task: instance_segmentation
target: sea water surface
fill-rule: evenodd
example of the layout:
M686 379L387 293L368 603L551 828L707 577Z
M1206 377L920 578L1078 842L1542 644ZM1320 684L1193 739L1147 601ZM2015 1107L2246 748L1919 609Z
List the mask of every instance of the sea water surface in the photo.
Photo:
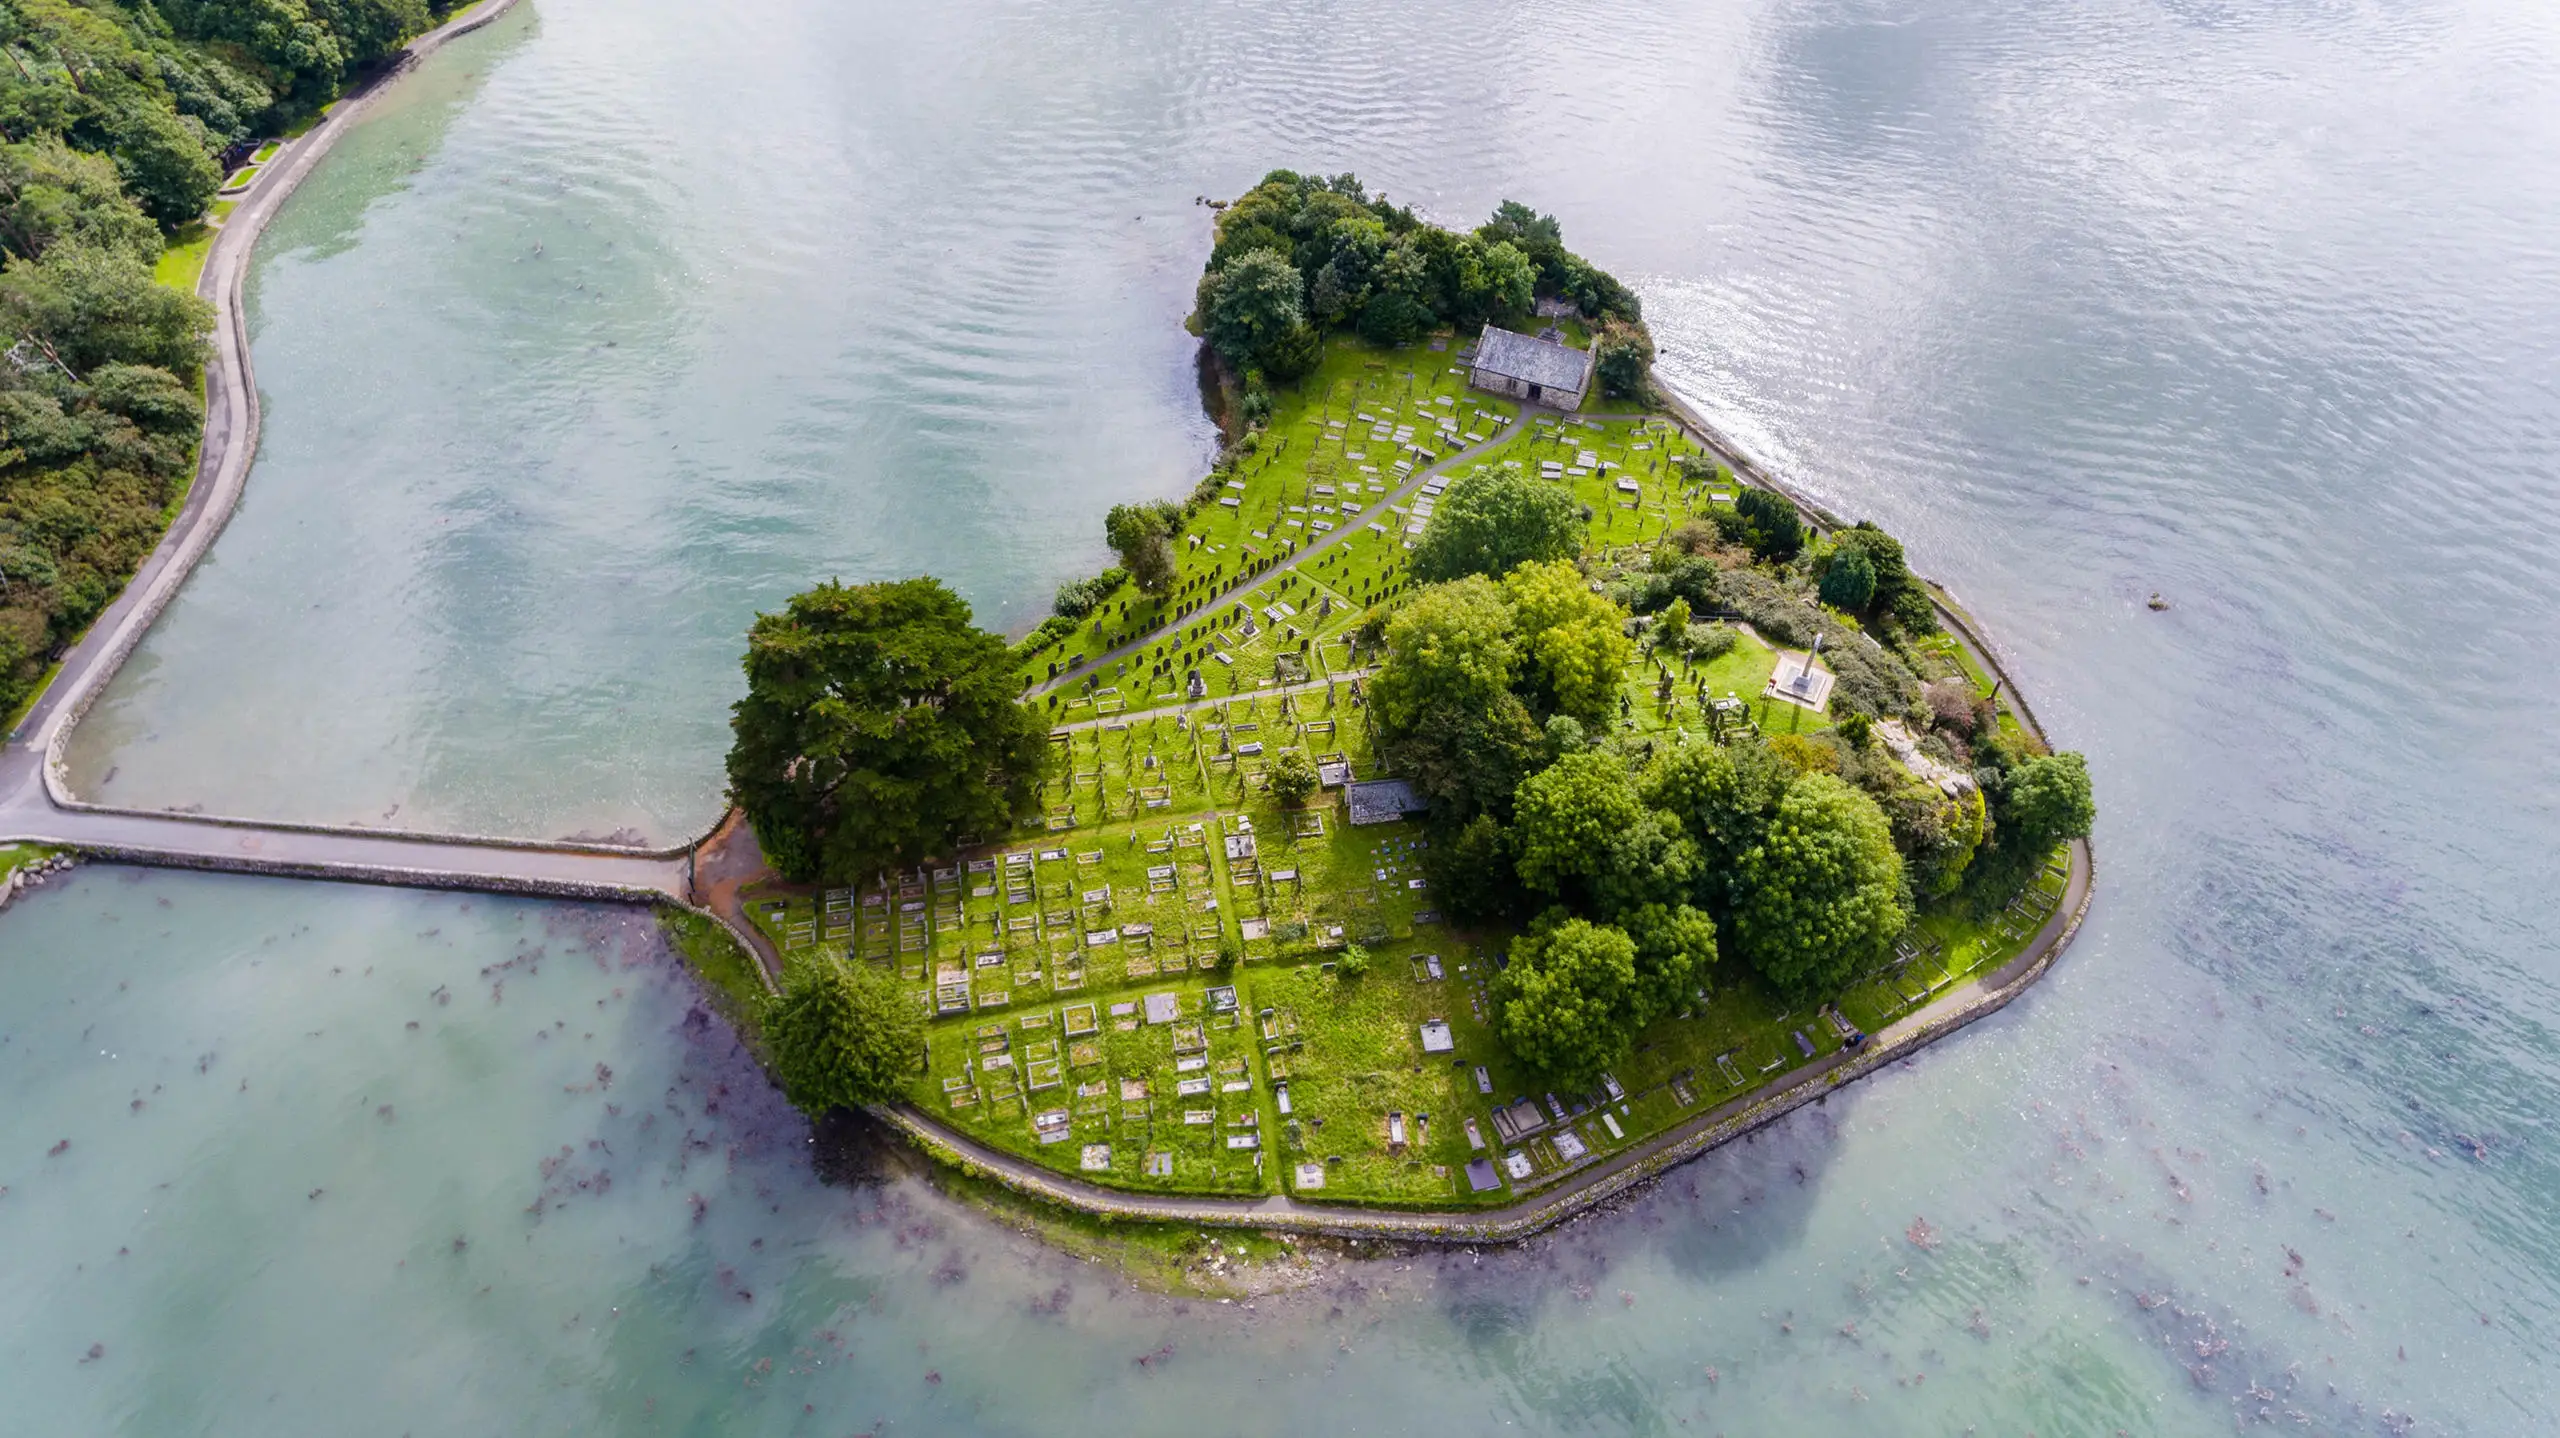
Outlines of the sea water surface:
M914 1181L822 1184L803 1127L757 1081L638 916L606 910L92 869L0 915L0 1429L40 1432L1477 1433L2519 1433L2549 1426L2560 1299L2553 1030L2560 1017L2560 771L2548 742L2560 549L2560 15L2482 0L2376 5L1761 0L1736 6L888 5L535 0L429 64L352 134L269 233L250 288L267 442L240 516L80 738L79 781L105 799L291 817L678 838L710 818L742 627L812 577L942 573L1005 626L1097 561L1108 504L1186 487L1208 445L1179 328L1217 197L1276 165L1348 171L1450 222L1521 197L1643 293L1671 382L1823 503L1885 523L1984 620L2054 738L2089 753L2101 790L2099 898L2087 929L2049 980L1998 1018L1530 1247L1340 1264L1309 1294L1236 1306L1152 1298L968 1215Z

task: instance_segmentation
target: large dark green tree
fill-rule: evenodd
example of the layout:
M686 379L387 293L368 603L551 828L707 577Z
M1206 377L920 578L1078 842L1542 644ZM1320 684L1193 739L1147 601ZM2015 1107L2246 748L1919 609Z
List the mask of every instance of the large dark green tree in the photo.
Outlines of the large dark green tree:
M1047 754L1045 725L1017 702L1010 655L1002 639L974 627L969 606L936 579L919 579L856 585L829 582L792 598L781 613L760 615L750 631L745 667L749 693L734 706L729 782L774 867L795 881L849 883L946 853L964 836L997 834L1034 803Z
M822 951L817 956L795 959L786 972L783 991L766 1008L763 1031L774 1076L791 1102L811 1115L895 1099L923 1057L923 1018L913 998L888 970Z
M1759 558L1783 561L1793 558L1803 547L1806 530L1792 502L1768 490L1745 486L1737 492L1732 510L1718 516L1720 529L1728 518L1732 521L1732 537L1747 545Z
M1410 573L1420 582L1433 583L1475 575L1501 577L1523 562L1571 559L1582 551L1585 527L1580 508L1563 488L1528 479L1513 465L1466 474L1452 482L1437 504L1407 562Z
M1220 355L1237 368L1261 366L1266 356L1289 342L1305 324L1305 284L1285 254L1269 249L1255 249L1244 252L1202 277L1197 296L1202 335Z
M1843 547L1834 553L1821 579L1819 593L1823 602L1841 610L1853 612L1863 611L1876 595L1877 577L1872 561L1863 547Z

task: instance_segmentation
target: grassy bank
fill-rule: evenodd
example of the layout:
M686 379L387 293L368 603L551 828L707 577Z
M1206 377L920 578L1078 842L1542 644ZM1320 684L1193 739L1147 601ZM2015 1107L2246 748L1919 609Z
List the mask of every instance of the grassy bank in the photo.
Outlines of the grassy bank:
M58 851L48 847L35 845L10 845L0 844L0 877L19 867L53 856Z
M708 916L667 904L657 910L660 923L676 949L703 984L715 1009L732 1025L744 1043L761 1057L763 1053L762 1021L767 995L755 959L724 926Z
M1115 1220L1041 1202L976 1174L928 1163L928 1177L942 1192L991 1219L1070 1256L1116 1269L1142 1290L1173 1296L1212 1298L1250 1297L1297 1289L1313 1281L1341 1246L1328 1241L1232 1229L1206 1230L1194 1225Z

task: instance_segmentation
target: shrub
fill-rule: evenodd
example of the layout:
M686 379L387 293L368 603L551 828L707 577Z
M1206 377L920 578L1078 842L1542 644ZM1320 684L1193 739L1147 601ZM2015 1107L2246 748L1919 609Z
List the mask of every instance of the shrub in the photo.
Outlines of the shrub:
M1692 659L1701 663L1711 662L1731 652L1738 644L1738 636L1730 626L1721 623L1691 624L1687 631L1684 642L1684 651Z
M1099 604L1126 581L1128 576L1125 569L1116 566L1097 575L1061 586L1053 601L1053 615L1072 621L1084 618Z
M1963 736L1973 735L1977 725L1975 698L1970 683L1962 678L1946 678L1930 684L1924 689L1924 700L1937 726Z
M1355 942L1346 945L1335 961L1337 976L1347 980L1361 979L1369 970L1371 965L1371 955L1363 945Z
M1819 591L1823 602L1844 611L1861 612L1874 597L1877 578L1874 565L1862 548L1843 548L1834 554L1822 577Z
M1612 322L1604 325L1593 341L1595 375L1604 396L1643 400L1651 395L1650 371L1655 355L1654 343L1642 322Z
M1301 750L1291 749L1281 753L1275 761L1269 776L1270 791L1277 801L1289 807L1300 806L1319 789L1321 780L1317 769Z

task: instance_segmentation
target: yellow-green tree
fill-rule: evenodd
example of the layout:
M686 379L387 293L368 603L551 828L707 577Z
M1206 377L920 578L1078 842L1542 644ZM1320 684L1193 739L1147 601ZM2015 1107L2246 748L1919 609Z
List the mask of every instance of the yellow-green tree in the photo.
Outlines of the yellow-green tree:
M1625 612L1603 595L1594 592L1573 564L1557 561L1521 564L1504 579L1502 589L1514 612L1525 679L1548 711L1570 715L1591 726L1606 726L1614 716L1624 669L1634 649L1624 632Z

